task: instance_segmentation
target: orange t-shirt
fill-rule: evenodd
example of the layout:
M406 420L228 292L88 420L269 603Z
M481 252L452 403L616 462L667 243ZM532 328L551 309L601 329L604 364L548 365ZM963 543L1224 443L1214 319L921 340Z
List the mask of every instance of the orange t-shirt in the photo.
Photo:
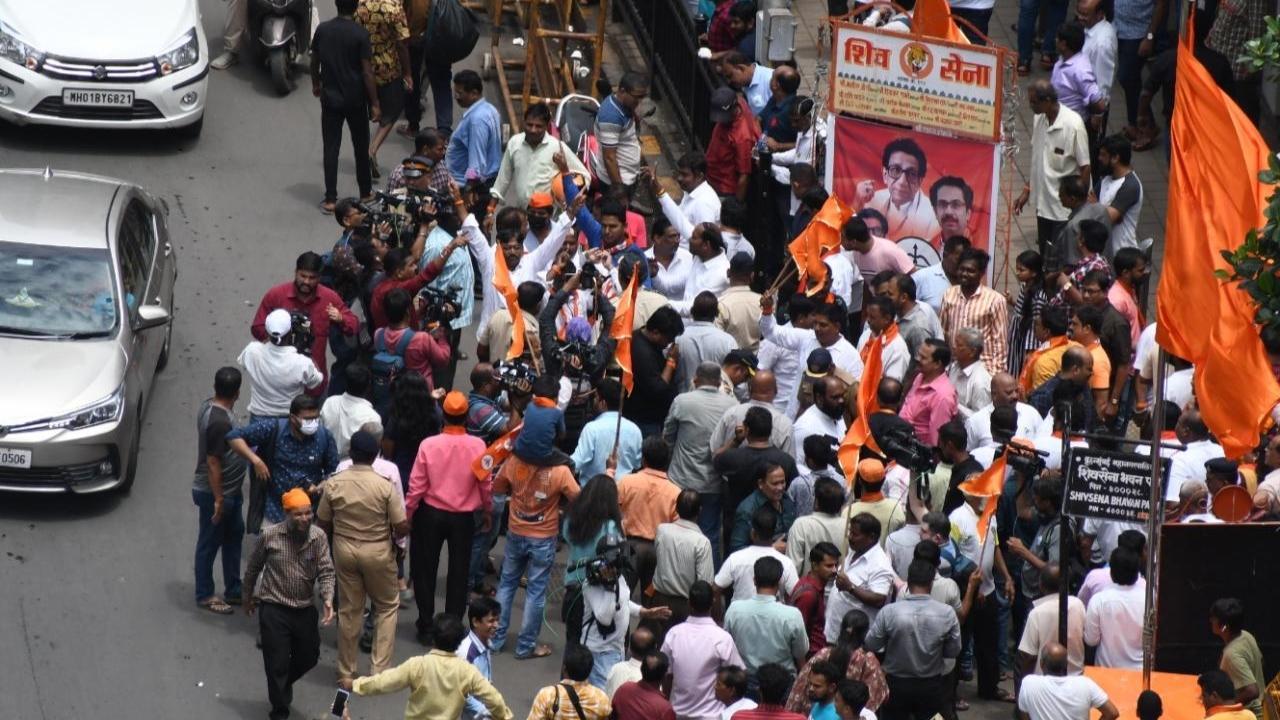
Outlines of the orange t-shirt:
M622 516L623 531L626 536L654 540L658 524L676 521L676 502L681 491L680 487L671 482L665 472L651 469L643 469L638 472L625 476L618 481L617 488Z
M567 466L542 467L530 464L513 455L507 460L495 478L493 489L494 493L510 493L508 530L528 538L542 539L556 537L558 532L561 497L571 502L579 494L580 488Z
M1093 368L1089 383L1090 389L1109 389L1111 385L1111 376L1112 370L1110 361L1099 340L1095 340L1091 345L1086 346L1093 358Z

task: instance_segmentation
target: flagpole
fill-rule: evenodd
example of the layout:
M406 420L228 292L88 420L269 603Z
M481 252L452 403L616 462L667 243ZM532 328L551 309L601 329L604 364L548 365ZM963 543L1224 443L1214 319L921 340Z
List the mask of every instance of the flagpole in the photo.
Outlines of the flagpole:
M620 386L620 392L619 407L617 413L617 421L615 429L615 435L612 449L610 456L616 455L620 441L620 434L623 415L622 414L624 407L627 394L625 387Z
M1146 587L1144 597L1144 623L1142 681L1144 690L1150 690L1156 647L1156 627L1155 604L1157 561L1160 545L1160 533L1164 514L1161 477L1161 443L1159 439L1165 424L1164 389L1166 352L1157 342L1157 353L1153 392L1153 404L1151 408L1151 429L1154 439L1151 448L1151 490L1147 531Z

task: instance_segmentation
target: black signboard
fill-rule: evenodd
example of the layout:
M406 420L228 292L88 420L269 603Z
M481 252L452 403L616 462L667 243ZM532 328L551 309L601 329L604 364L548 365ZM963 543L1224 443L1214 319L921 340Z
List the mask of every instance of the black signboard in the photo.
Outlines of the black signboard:
M1063 511L1068 516L1130 522L1146 522L1149 516L1151 497L1151 457L1144 455L1073 447L1070 451ZM1168 479L1169 458L1161 456L1161 487Z

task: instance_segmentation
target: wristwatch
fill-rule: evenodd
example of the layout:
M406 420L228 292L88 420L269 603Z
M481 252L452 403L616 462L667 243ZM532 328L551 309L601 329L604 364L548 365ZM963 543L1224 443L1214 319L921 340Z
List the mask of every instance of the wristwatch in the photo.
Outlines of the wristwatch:
M1153 41L1154 39L1154 33L1150 32L1146 33L1145 39L1149 41Z

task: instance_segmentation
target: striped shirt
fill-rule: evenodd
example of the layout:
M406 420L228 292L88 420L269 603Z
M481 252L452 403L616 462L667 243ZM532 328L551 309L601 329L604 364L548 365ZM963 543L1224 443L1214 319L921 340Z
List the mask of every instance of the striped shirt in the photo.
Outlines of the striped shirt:
M972 296L966 297L959 285L948 288L943 297L942 308L939 316L945 336L949 342L960 329L970 327L980 330L983 337L983 350L981 358L989 373L993 375L1006 370L1007 354L1008 311L1006 300L1002 295L989 287L979 286Z
M335 572L326 535L318 526L311 524L306 540L299 545L290 536L286 522L264 527L258 541L251 553L244 577L244 586L249 593L258 600L297 609L312 607L315 588L318 584L321 598L330 603L334 596Z
M604 720L610 716L612 709L610 700L602 690L584 681L566 681L542 688L536 695L528 716L528 720ZM567 687L572 687L579 700L583 713L579 715L567 692Z

